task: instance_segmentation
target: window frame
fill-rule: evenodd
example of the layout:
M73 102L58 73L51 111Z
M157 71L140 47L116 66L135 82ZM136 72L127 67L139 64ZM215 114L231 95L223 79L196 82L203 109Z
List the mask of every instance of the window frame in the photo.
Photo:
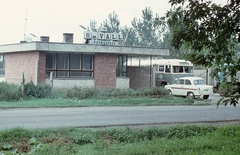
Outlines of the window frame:
M126 55L117 55L116 70L116 77L127 77L127 66L128 56Z
M2 68L0 65L0 77L5 76L5 55L4 54L0 54L0 57L2 57L2 60L0 59L2 63Z
M55 58L54 62L55 64L51 66L55 66L55 68L47 68L47 66L46 67L46 77L50 77L50 73L53 72L53 77L62 78L93 78L94 76L94 54L75 53L74 53L46 53L46 62L47 60L47 54L53 54L55 55L54 59ZM79 55L80 59L79 64L80 65L79 69L71 69L71 54L74 54ZM63 68L59 69L59 54L67 54L67 66L69 66L65 69ZM83 65L83 56L85 55L91 55L91 62L89 62L91 67L89 68L91 69L85 69L81 68L85 65ZM70 74L74 72L76 73L80 73L79 76L72 76L72 74ZM62 76L59 73L64 72L67 74ZM88 75L86 74L90 74L89 76L85 76L83 75ZM47 65L47 61L46 64ZM82 77L81 75L82 73Z

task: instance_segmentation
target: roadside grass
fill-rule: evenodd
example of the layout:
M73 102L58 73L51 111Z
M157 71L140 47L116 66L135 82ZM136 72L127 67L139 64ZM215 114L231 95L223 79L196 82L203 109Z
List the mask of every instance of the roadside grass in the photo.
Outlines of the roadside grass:
M110 97L112 98L104 99L93 98L91 99L81 99L83 100L64 98L35 98L30 100L10 101L4 101L0 102L0 108L37 108L58 107L83 107L104 106L151 106L172 105L195 105L194 100L187 98L171 96L172 95L167 95L159 98L157 97L134 97L116 98ZM207 105L208 103L204 104Z
M223 126L219 127L207 126L176 126L166 128L156 127L152 127L142 130L135 130L130 128L120 129L115 128L99 129L79 129L73 128L51 129L29 130L21 128L16 128L5 130L0 130L0 154L14 154L21 153L39 155L47 154L52 155L56 154L60 155L73 154L80 155L84 154L91 155L96 155L100 154L109 155L115 154L122 155L147 155L145 154L157 155L161 154L166 155L172 154L183 155L188 155L193 154L200 155L204 154L219 155L234 155L239 154L240 150L239 144L240 142L240 126Z
M17 85L12 85L4 82L0 82L0 108L36 108L38 107L42 108L53 107L71 107L110 106L132 106L171 105L209 105L209 102L200 102L196 103L194 99L173 96L169 95L169 91L162 87L151 87L143 89L136 90L130 89L119 89L115 88L107 89L100 90L95 88L87 88L75 87L71 89L67 90L51 90L50 86L44 85L34 85L32 82L25 84L23 96L20 87Z

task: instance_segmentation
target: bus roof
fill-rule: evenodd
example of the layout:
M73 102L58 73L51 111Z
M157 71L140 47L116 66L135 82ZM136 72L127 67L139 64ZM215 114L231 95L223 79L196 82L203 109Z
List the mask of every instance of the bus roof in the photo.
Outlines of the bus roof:
M150 59L144 59L140 60L140 66L149 66L150 64L150 63L153 65L170 65L185 66L193 66L193 64L189 61L184 60L180 59L152 59L152 63L150 61ZM139 64L139 60L132 60L132 66L138 66Z

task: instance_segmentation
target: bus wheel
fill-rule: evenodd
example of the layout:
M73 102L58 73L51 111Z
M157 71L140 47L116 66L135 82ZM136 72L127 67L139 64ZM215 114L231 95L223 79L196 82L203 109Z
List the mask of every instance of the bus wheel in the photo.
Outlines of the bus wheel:
M205 95L204 94L203 99L208 99L209 97L209 95Z
M194 99L195 97L194 93L192 92L188 92L187 95L188 98Z
M162 82L161 85L161 87L166 87L164 86L168 84L166 82Z

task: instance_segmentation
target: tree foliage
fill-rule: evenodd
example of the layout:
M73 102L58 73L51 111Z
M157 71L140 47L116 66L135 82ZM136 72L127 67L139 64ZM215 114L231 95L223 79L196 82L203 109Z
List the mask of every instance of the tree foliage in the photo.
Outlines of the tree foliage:
M163 26L167 24L172 28L172 32L171 45L177 49L184 48L190 51L185 54L185 58L197 65L201 65L210 68L215 68L211 75L219 79L218 73L221 72L225 76L221 84L227 88L227 77L231 77L231 81L230 85L234 85L238 82L236 78L237 71L240 71L240 60L237 56L237 45L240 41L240 0L229 0L225 5L220 5L207 0L169 0L172 6L177 8L173 11L168 11L165 17L159 18L155 20L155 24L159 26ZM235 92L240 90L238 86L236 90L229 87L228 92L221 101L226 105L229 103L235 106L240 96ZM222 67L227 66L229 67Z
M137 32L139 39L139 46L152 47L158 47L160 42L159 43L160 38L159 34L157 32L157 28L153 26L154 17L153 13L151 9L151 8L146 7L143 11L142 9L142 19L140 19L134 18L132 22L133 29Z
M133 18L132 25L132 27L122 26L120 25L120 21L117 14L114 12L108 15L108 19L107 19L101 23L100 22L100 27L97 26L97 22L95 20L91 20L90 23L90 27L87 29L94 32L100 31L101 26L102 27L106 27L107 28L107 32L112 33L116 32L117 33L122 33L123 37L123 40L118 42L120 45L129 46L134 46L155 47L164 47L165 45L160 38L160 32L153 24L154 19L155 19L152 11L151 8L145 8L142 12L142 17L141 19Z

